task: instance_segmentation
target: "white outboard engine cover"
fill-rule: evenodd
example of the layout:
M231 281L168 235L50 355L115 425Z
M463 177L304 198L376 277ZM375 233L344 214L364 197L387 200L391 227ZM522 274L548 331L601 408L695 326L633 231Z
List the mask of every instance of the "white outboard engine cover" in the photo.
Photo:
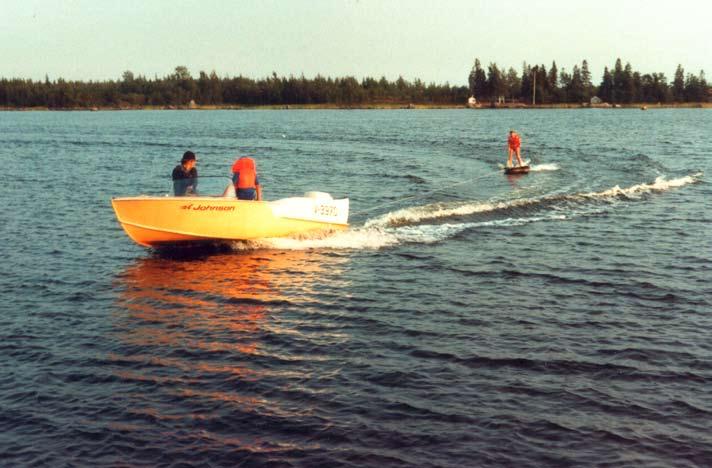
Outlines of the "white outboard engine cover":
M323 200L327 201L329 200L333 200L333 198L329 193L316 191L310 191L305 193L305 197L314 199L319 200Z
M329 193L313 191L305 193L305 197L295 197L282 199L270 202L269 203L275 216L294 219L298 219L325 223L344 224L348 224L349 203L349 199L341 199L335 200Z

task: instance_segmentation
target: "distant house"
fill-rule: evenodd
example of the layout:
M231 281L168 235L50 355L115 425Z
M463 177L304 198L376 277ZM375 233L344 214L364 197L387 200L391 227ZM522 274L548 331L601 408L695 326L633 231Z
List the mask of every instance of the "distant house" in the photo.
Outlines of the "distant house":
M475 97L474 96L470 96L467 101L467 107L470 108L474 108L479 107L479 105Z
M613 107L612 105L606 102L605 102L600 98L596 96L595 96L590 99L590 104L589 102L588 107L595 108L609 108ZM586 107L586 103L583 103L583 106Z

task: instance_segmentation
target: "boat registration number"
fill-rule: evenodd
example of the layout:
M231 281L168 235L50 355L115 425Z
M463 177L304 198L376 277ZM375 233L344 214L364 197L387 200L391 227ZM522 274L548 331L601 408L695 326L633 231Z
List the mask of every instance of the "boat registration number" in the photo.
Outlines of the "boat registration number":
M314 210L314 214L324 216L330 216L334 217L338 215L338 211L336 207L332 205L315 205Z

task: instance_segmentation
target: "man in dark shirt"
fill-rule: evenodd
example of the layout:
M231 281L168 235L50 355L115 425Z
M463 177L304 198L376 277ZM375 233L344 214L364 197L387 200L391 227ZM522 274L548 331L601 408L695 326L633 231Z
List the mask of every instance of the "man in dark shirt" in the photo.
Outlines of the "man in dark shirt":
M175 167L172 173L174 192L174 196L197 195L198 175L197 170L195 167L197 162L196 155L190 151L186 151L183 156L180 164Z

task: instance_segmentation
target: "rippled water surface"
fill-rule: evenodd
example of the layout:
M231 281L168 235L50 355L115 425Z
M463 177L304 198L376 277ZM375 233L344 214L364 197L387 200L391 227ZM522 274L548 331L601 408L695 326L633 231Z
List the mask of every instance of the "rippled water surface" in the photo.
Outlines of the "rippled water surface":
M0 455L4 466L578 466L595 465L708 466L712 463L712 190L711 110L614 110L410 111L186 111L63 113L0 113L3 183L0 349ZM225 175L237 153L255 156L268 200L319 190L351 198L351 230L312 240L273 239L217 251L155 253L134 245L121 230L110 207L111 196L168 193L172 167L187 148L198 153L200 175ZM508 128L518 128L534 170L524 177L505 177L500 171ZM203 191L221 192L222 178L201 181Z

